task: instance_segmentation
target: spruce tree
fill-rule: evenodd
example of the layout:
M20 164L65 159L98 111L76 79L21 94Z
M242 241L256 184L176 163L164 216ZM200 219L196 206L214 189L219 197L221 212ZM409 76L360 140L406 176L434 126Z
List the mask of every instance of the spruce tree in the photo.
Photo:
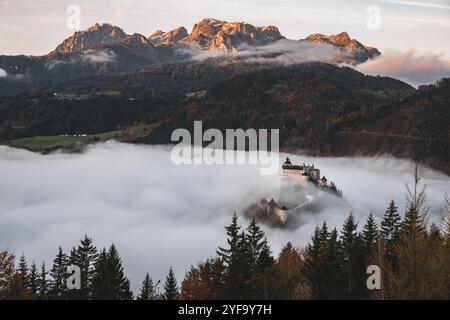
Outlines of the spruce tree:
M266 238L264 238L262 247L261 247L260 251L256 265L256 270L258 271L265 270L265 269L273 267L275 260L272 255L269 245Z
M61 247L59 247L57 255L53 262L53 265L50 271L51 280L50 285L50 290L49 294L52 299L56 299L60 300L66 298L67 290L67 282L66 284L67 276L67 269L69 261L68 257L63 251Z
M427 285L426 271L428 267L427 246L427 228L426 223L427 209L425 205L426 194L425 193L426 185L419 190L419 179L416 166L414 180L414 185L412 190L407 184L406 203L406 210L400 233L400 239L395 249L395 254L398 261L398 269L394 277L390 279L392 282L393 294L400 298L409 299L416 299L421 297L423 293L423 288Z
M29 270L29 272L27 278L27 288L32 297L32 299L37 299L38 295L38 291L39 275L37 267L34 261L33 262Z
M223 260L228 267L232 262L234 255L237 251L237 246L239 241L240 227L238 226L237 215L235 212L232 218L232 222L229 226L225 227L228 236L227 240L228 248L224 248L220 247L218 248L217 253Z
M124 272L121 259L117 250L113 243L109 249L108 256L108 266L110 270L111 274L111 283L113 287L114 295L118 300L131 300L133 297L130 287L130 282L125 275Z
M169 272L166 278L164 286L164 296L166 300L174 300L177 298L179 291L176 278L175 277L172 266L171 268L170 266Z
M105 248L100 251L97 257L96 261L94 263L94 270L91 283L91 288L90 294L93 299L98 300L106 300L112 296L111 291L112 291L110 282L109 281L110 276L108 266L108 254Z
M382 220L381 225L381 235L384 245L384 257L387 264L388 268L394 269L396 264L394 252L395 251L395 247L398 242L399 238L401 224L401 218L397 211L398 208L396 206L394 200L391 200L390 204L385 213Z
M255 270L260 256L263 248L268 247L264 232L260 228L255 219L253 219L247 229L247 233L246 237L247 237L248 248L250 251L252 270L253 271Z
M343 268L344 264L343 251L341 244L338 237L338 232L336 228L334 228L329 235L328 240L326 244L326 251L324 259L323 281L322 281L324 288L322 295L324 299L335 299L342 298L345 286L344 279L344 272Z
M398 238L399 231L401 226L401 218L397 210L398 209L395 203L392 199L383 217L381 224L381 234L383 239L386 244L395 242Z
M146 273L146 275L141 287L139 295L137 296L137 300L156 300L156 293L155 286L151 277L149 273Z
M376 223L372 213L370 213L368 219L366 223L363 227L362 236L364 243L364 245L367 255L369 255L374 247L377 240L378 232L378 227L377 223Z
M85 235L84 239L80 241L76 251L77 264L80 268L81 278L81 289L79 294L81 299L86 299L90 298L89 294L90 290L92 277L93 273L94 263L98 255L96 247L92 244L92 239Z
M302 267L303 273L307 280L312 291L313 296L318 299L322 298L321 297L322 287L322 281L324 256L325 252L324 241L323 237L325 232L328 231L323 228L321 229L317 226L312 237L311 242L307 245Z
M92 278L92 298L99 300L132 300L133 295L130 289L130 282L127 278L124 273L121 259L115 246L112 244L109 250L103 249L100 253L94 265L94 270Z
M264 244L259 255L258 260L256 266L256 271L253 280L252 288L253 292L252 298L257 299L274 299L276 296L276 277L274 266L275 260L272 255L267 239L264 239Z
M66 295L66 299L75 300L79 300L86 299L86 297L82 296L81 293L81 289L82 288L78 289L72 288L74 289L67 289ZM68 257L68 262L67 266L80 266L77 254L77 251L75 247L72 247L70 254ZM67 278L69 275L71 274L67 274Z
M227 240L228 248L219 247L217 253L224 263L225 267L224 273L225 285L225 291L228 299L242 299L249 294L249 290L248 285L251 280L252 260L253 259L249 243L244 232L240 232L240 227L238 225L236 212L232 218L232 222L229 226L225 227L228 236Z
M410 187L406 185L407 190L406 197L406 211L401 230L404 234L412 237L416 237L423 236L426 232L426 220L428 209L424 206L426 198L426 185L420 190L418 190L419 186L419 183L421 179L418 175L416 166L415 173L415 178L414 187L411 191Z
M357 250L358 240L357 227L358 223L354 219L353 213L351 213L344 223L343 228L341 232L341 241L343 250L344 262L344 267L346 271L347 293L348 298L355 298L355 277L357 262Z
M39 276L37 289L38 295L38 299L41 300L45 300L48 298L49 288L49 282L47 278L48 272L46 268L44 261L41 266L41 271Z

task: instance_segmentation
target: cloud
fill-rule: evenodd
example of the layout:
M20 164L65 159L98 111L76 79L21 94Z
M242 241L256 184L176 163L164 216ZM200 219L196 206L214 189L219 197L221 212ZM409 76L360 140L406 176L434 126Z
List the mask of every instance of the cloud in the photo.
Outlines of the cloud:
M422 7L424 8L443 9L450 10L450 6L444 3L446 2L443 1L430 1L426 2L422 1L416 1L412 0L408 1L396 0L381 0L379 1L387 3L396 4L410 6Z
M278 197L287 190L280 175L261 176L258 166L205 166L197 165L175 166L170 161L171 148L166 146L143 146L114 143L106 143L89 147L84 153L43 155L0 146L0 248L7 248L40 263L43 258L49 266L60 244L66 252L87 233L99 247L108 246L112 241L116 244L124 261L125 271L131 279L134 290L139 287L147 270L156 279L163 279L172 264L180 280L189 266L214 255L216 247L225 245L224 226L228 224L234 211L240 211L252 202L265 198ZM413 167L412 162L390 158L315 158L289 155L295 163L314 163L329 180L334 181L343 192L344 199L340 200L311 188L306 189L309 195L320 200L320 210L307 210L301 213L301 225L288 230L266 228L275 255L288 240L302 246L308 241L315 226L326 220L331 227L340 226L351 210L362 225L371 210L379 220L391 199L395 199L403 211L404 182L412 182L411 174ZM424 168L421 173L428 186L428 201L430 221L437 221L444 192L450 193L450 177ZM241 224L247 222L241 217Z
M7 72L3 69L0 68L0 78L4 78L7 77Z
M84 52L80 55L80 59L83 61L95 64L98 63L111 63L116 61L116 55L114 51L110 50L97 51L93 50L88 50Z
M300 64L300 63L316 61L325 62L335 62L337 55L344 55L335 47L328 44L320 44L303 41L296 41L283 39L268 45L259 47L244 45L240 46L238 52L228 53L218 50L202 50L192 45L186 52L193 56L192 59L201 61L213 57L219 57L240 58L249 63L272 63L286 65Z
M419 54L414 51L400 52L402 51L388 51L375 58L357 66L356 69L367 74L387 76L393 77L409 83L415 86L432 83L444 77L450 77L450 64L444 61L440 55L428 54Z
M58 60L51 60L45 64L45 66L48 70L52 70L56 67L70 63L71 63L70 61Z

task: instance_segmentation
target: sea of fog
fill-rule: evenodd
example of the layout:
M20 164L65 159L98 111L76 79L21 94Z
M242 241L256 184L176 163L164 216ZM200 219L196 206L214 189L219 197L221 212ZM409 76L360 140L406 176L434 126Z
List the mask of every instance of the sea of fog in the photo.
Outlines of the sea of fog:
M190 265L214 256L216 247L225 244L225 225L229 224L233 211L238 212L251 203L264 198L278 197L283 187L282 175L261 176L259 166L203 165L174 165L171 160L171 148L166 146L144 146L109 142L92 146L83 153L77 154L57 153L46 155L0 146L0 249L8 249L19 255L24 253L30 261L34 260L39 264L44 260L49 267L60 244L67 253L85 234L91 236L98 247L109 246L113 241L118 248L134 290L138 288L146 272L150 273L155 280L162 279L172 265L180 281ZM382 216L390 200L394 198L403 214L405 194L405 183L412 184L414 168L413 162L388 157L368 158L322 158L280 154L280 164L288 155L294 163L314 163L329 180L334 182L343 192L343 199L338 201L331 194L320 198L324 203L320 212L304 213L301 226L289 230L265 228L274 254L289 240L299 247L308 242L315 226L326 220L330 227L339 227L352 210L361 227L370 212L378 219ZM427 201L429 222L439 222L444 193L450 194L450 176L425 168L420 168L419 173L427 187ZM248 223L241 217L242 224Z

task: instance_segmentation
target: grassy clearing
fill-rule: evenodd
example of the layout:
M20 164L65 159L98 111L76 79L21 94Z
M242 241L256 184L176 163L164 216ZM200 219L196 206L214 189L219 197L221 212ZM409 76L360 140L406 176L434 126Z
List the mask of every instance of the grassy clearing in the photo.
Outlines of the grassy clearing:
M69 149L83 146L92 143L106 141L114 139L123 142L127 142L135 140L148 134L152 130L160 124L158 123L154 124L146 125L143 124L134 126L121 130L83 136L39 136L23 138L8 141L0 142L1 145L5 145L37 152L61 148L67 148Z

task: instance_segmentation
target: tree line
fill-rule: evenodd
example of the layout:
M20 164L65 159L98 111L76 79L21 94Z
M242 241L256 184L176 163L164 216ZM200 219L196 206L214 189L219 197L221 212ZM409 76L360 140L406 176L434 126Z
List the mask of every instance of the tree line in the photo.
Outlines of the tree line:
M217 248L215 257L191 267L179 286L172 267L168 272L160 293L159 280L156 284L148 272L145 276L140 290L135 297L130 288L130 281L125 275L121 259L116 247L112 245L107 249L98 250L87 236L66 255L60 247L50 269L43 263L39 267L33 262L30 266L23 255L16 261L15 255L7 251L0 251L0 299L29 299L44 300L49 299L136 300L182 299L186 300L209 299L450 299L450 200L448 196L444 197L442 223L439 227L433 224L428 228L425 188L419 189L417 175L413 189L407 188L405 214L401 216L394 201L390 202L379 225L371 213L361 229L354 216L350 214L339 231L335 228L331 230L325 222L316 228L309 243L303 248L299 249L287 242L275 259L272 253L264 231L253 219L245 229L239 225L237 214L233 216L230 225L225 227L227 237L226 246ZM369 290L366 286L368 265L378 265L381 271L381 290ZM81 289L69 290L66 284L69 264L80 266Z

